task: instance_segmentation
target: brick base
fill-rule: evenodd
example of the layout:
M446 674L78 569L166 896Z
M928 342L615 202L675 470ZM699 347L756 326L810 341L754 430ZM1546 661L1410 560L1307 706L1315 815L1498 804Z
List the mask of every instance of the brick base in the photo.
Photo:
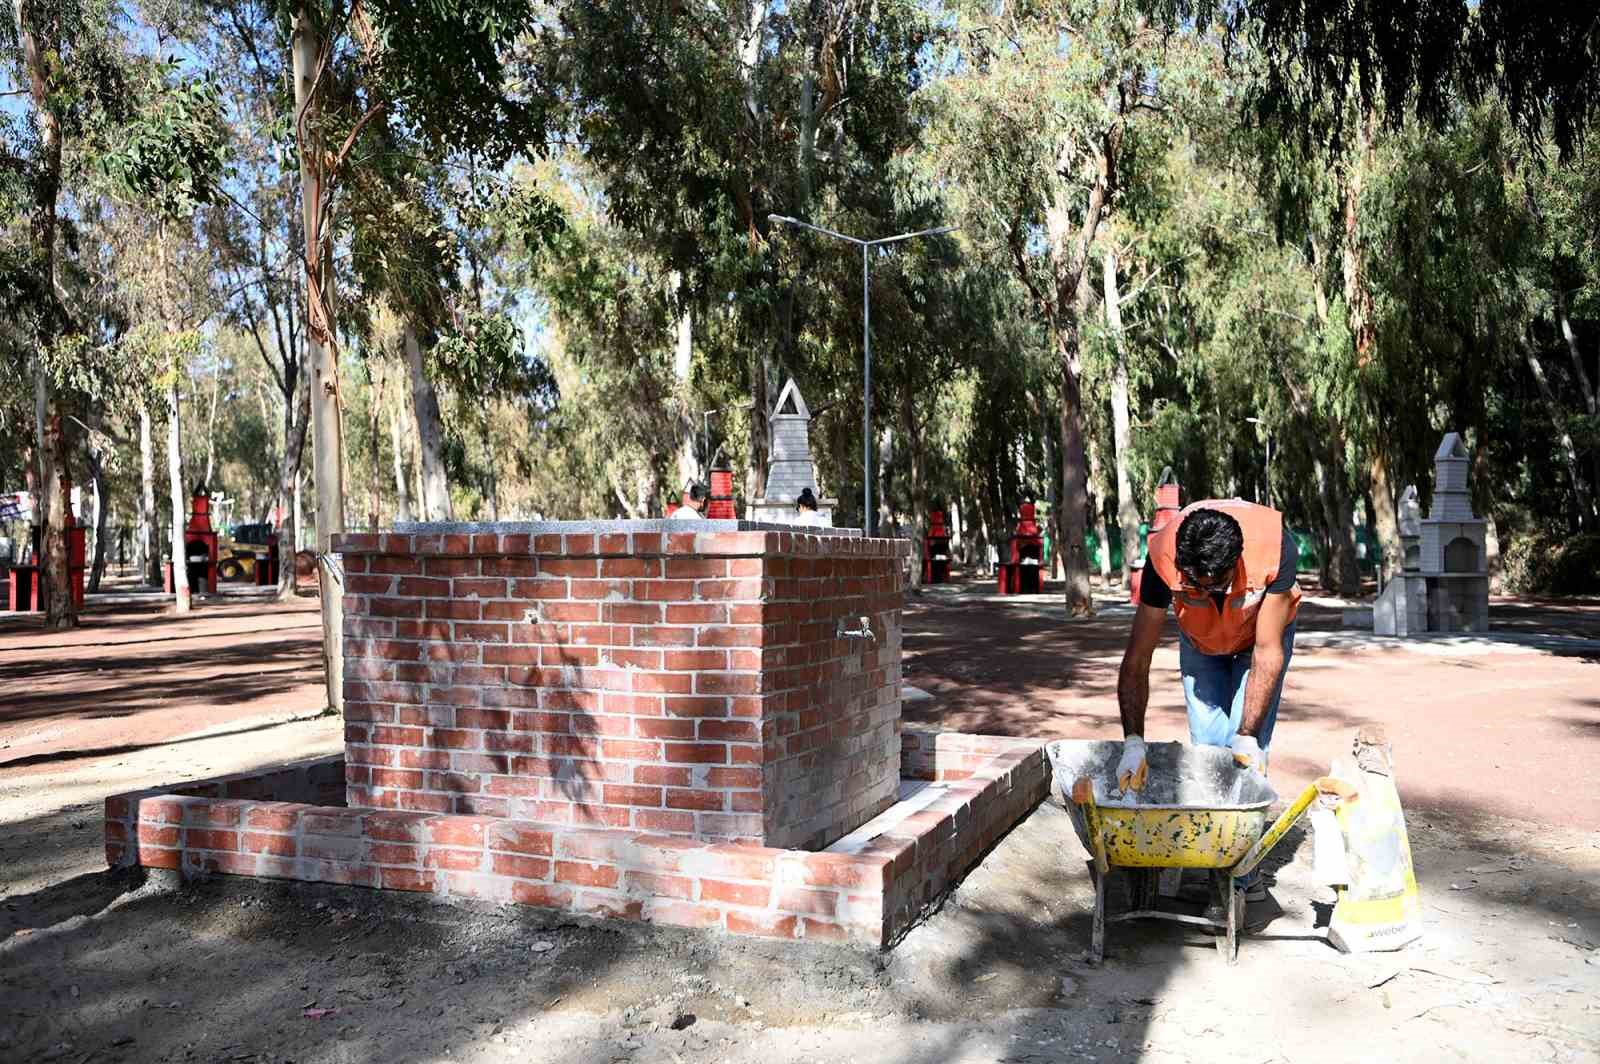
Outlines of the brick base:
M902 736L905 775L931 784L924 793L894 807L823 852L786 850L642 832L483 816L340 807L344 785L343 759L328 759L262 774L229 776L175 788L117 794L105 802L105 850L109 865L176 869L186 875L229 874L336 883L535 906L593 915L772 937L818 939L887 948L913 926L1006 832L1048 795L1050 769L1041 744L1025 740L908 730Z

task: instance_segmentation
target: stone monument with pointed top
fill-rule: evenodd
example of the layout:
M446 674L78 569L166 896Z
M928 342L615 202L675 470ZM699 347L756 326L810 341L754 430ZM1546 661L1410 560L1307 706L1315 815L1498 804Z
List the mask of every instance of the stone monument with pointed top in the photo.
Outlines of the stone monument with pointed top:
M1424 632L1480 632L1488 630L1489 575L1486 548L1487 522L1473 513L1467 479L1470 457L1458 433L1447 433L1435 454L1435 486L1429 515L1418 519L1416 488L1410 486L1402 499L1399 517L1404 567L1387 582L1374 607L1373 623L1376 634L1404 636Z
M749 506L749 519L762 522L788 524L800 523L795 501L803 490L810 488L817 497L817 514L830 527L837 500L822 498L809 445L809 425L811 414L794 379L790 378L783 387L769 417L769 472L763 495Z

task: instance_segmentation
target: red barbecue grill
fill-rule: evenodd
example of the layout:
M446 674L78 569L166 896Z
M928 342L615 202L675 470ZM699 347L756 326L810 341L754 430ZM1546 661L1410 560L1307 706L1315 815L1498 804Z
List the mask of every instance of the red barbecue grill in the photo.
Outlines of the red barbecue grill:
M923 562L923 582L927 584L941 584L950 582L950 534L945 524L945 513L941 510L933 510L930 514L929 526L925 535Z
M1156 510L1147 532L1147 536L1158 532L1174 519L1181 509L1180 488L1169 466L1163 470L1156 491ZM1137 606L1139 600L1139 593L1143 570L1142 565L1132 571L1130 582L1130 601Z
M711 519L734 520L737 516L733 494L733 474L725 462L714 467L710 473L710 493L704 517Z
M42 574L45 563L40 525L34 525L31 534L33 564L10 567L5 590L5 607L20 612L39 612L46 608ZM67 547L69 583L74 609L81 609L84 602L84 584L87 567L86 546L86 527L77 524L70 505L71 479L63 474L61 479L63 526Z
M204 484L197 486L191 500L191 514L184 531L184 553L190 591L214 592L217 588L218 534L212 527L209 516L210 496ZM169 561L166 570L166 591L174 591L172 565Z
M1043 532L1035 517L1035 505L1030 502L1021 504L1019 519L1010 540L1010 560L1001 562L998 568L998 591L1002 594L1034 594L1042 592Z

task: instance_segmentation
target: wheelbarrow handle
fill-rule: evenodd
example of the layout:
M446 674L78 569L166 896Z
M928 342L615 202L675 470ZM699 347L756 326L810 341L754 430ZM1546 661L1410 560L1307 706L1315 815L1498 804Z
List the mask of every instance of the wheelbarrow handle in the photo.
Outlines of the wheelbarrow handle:
M1266 831L1251 849L1231 870L1231 875L1236 878L1245 876L1255 869L1266 856L1307 811L1321 792L1334 793L1335 781L1325 778L1308 785Z
M1109 863L1106 855L1102 829L1102 821L1095 801L1092 780L1085 776L1077 779L1074 783L1069 797L1080 809L1085 819L1091 852L1097 871L1103 876L1109 873Z

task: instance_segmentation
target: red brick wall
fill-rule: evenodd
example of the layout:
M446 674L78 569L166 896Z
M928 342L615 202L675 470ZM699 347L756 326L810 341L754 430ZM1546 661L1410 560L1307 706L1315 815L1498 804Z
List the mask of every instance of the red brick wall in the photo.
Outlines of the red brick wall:
M187 875L248 875L428 893L446 899L477 899L744 934L889 946L936 906L941 898L1013 825L1046 797L1051 770L1041 745L1023 740L907 731L902 741L928 779L948 782L944 794L908 817L891 814L863 829L872 840L850 852L811 852L722 843L623 829L576 827L480 816L333 807L342 786L341 763L331 759L288 769L113 796L105 802L105 847L109 865L172 869Z
M769 532L412 533L337 537L345 571L345 699L348 799L351 806L508 817L558 824L602 826L787 847L820 848L891 804L899 776L900 617L906 541ZM876 643L837 637L839 621L869 616Z

